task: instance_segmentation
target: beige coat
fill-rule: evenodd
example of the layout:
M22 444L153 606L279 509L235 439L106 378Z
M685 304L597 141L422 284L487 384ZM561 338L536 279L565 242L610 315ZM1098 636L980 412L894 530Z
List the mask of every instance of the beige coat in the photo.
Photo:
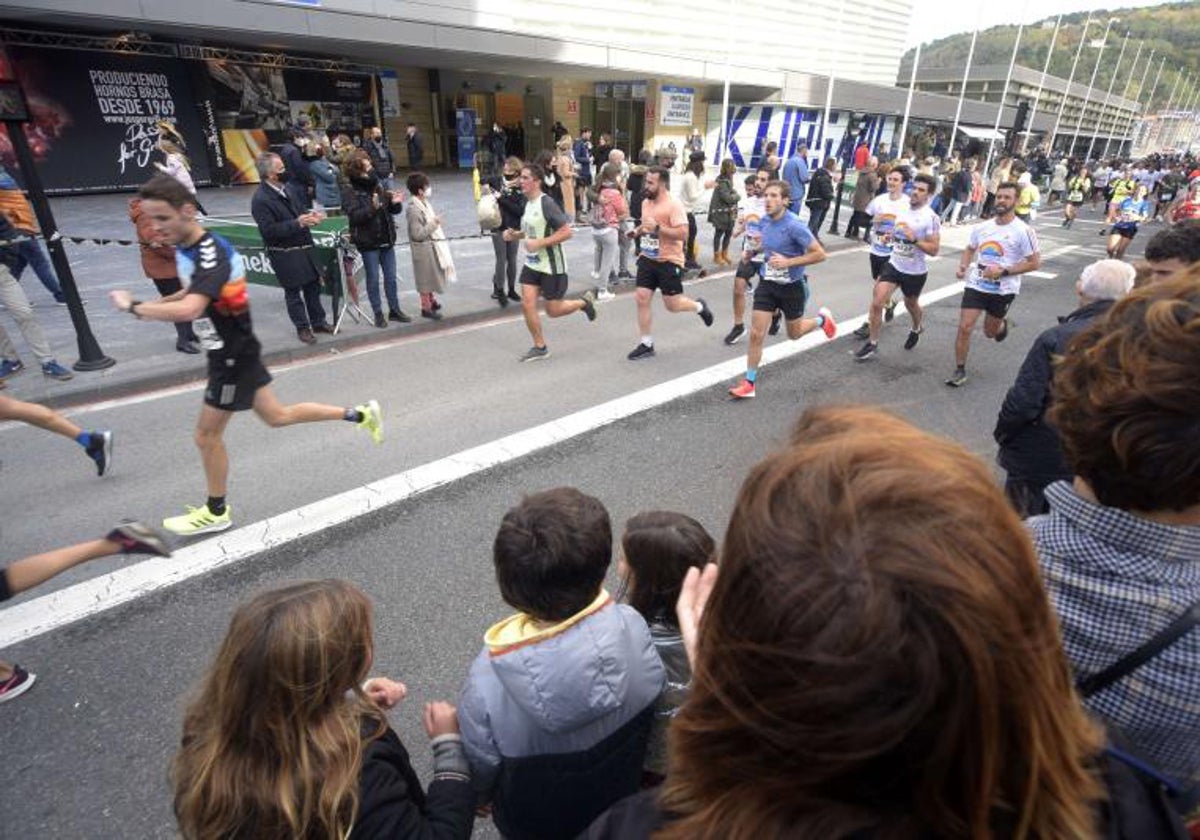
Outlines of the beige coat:
M435 220L436 213L427 201L414 196L408 203L406 209L408 233L411 246L414 282L418 293L443 293L447 274L439 265L433 237L438 226Z

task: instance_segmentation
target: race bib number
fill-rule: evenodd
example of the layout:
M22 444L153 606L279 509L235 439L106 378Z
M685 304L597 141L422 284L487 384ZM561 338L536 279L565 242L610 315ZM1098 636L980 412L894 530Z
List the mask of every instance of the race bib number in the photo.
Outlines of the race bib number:
M909 240L899 239L892 239L892 253L901 257L911 257L914 253L915 244Z
M535 268L539 266L539 252L535 252L527 251L525 255L525 262L527 266Z
M652 258L658 258L660 251L660 245L658 236L647 235L642 238L641 250L643 255Z
M1083 195L1081 191L1077 190L1073 190L1069 192L1067 200L1071 202L1083 202Z
M977 285L984 290L999 293L1001 286L1000 279L990 279L983 274L983 271L989 266L977 265L975 271L975 280Z
M786 268L778 268L774 267L769 264L765 264L764 267L763 279L766 281L784 284L791 282L790 270Z
M224 348L224 343L210 318L201 318L193 321L193 330L197 337L201 348L205 350L218 350Z

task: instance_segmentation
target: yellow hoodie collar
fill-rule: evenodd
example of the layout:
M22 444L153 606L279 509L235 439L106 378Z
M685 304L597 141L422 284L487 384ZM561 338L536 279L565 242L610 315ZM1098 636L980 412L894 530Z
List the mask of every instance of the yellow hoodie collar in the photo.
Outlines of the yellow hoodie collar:
M539 627L534 618L521 612L494 624L485 634L484 640L492 657L500 656L526 646L541 642L560 634L581 621L612 603L612 597L602 588L594 601L578 613L559 623L550 627Z

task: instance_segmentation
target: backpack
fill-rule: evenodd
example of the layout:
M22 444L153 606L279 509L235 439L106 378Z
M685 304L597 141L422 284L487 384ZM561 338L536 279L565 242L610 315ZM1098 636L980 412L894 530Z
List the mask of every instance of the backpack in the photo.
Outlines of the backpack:
M498 200L495 194L490 192L482 195L477 206L477 215L480 228L486 230L492 230L503 224Z

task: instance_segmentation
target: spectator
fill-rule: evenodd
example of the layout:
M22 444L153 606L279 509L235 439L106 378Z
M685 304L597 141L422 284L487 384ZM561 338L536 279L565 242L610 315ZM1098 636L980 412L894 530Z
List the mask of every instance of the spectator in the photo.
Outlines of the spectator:
M636 163L631 165L629 177L626 185L629 193L630 215L634 229L641 225L644 194L643 189L645 181L645 176L655 157L649 150L644 149L639 152ZM634 253L640 253L640 238L634 238ZM627 276L627 272L619 276Z
M714 540L700 523L691 517L671 511L648 511L636 515L627 521L622 539L618 572L621 579L622 600L638 611L647 622L652 640L666 671L666 687L656 703L655 720L649 739L644 766L643 784L660 785L667 772L667 728L686 698L691 680L691 667L686 655L675 610L685 576L691 567L700 569L716 560Z
M375 126L368 130L364 139L363 148L369 156L373 170L380 180L384 189L389 192L397 188L394 179L396 166L394 155L384 138L381 126Z
M998 461L1007 473L1005 492L1022 518L1047 512L1044 488L1055 481L1069 480L1072 474L1066 462L1055 430L1046 423L1045 415L1051 401L1051 381L1055 363L1065 355L1070 340L1107 311L1133 287L1135 270L1123 261L1106 259L1087 265L1076 284L1080 306L1057 325L1042 332L1034 342L1002 404L994 433L999 448Z
M415 285L420 295L422 317L440 321L442 306L436 296L444 292L446 280L454 273L454 269L440 216L436 214L429 201L432 191L429 178L421 172L413 172L408 176L407 187L411 197L407 219Z
M552 130L554 142L556 143L564 136L568 135L569 131L559 120L555 120Z
M810 231L817 240L821 241L819 233L829 208L835 197L834 183L836 176L837 162L835 158L830 157L825 160L824 166L815 170L810 179L810 191L806 201L809 211L809 217L808 224Z
M856 170L863 172L869 168L873 169L875 165L869 163L871 156L870 149L865 136L860 136L853 154L853 165Z
M496 175L502 172L505 158L507 154L507 134L498 122L494 122L492 128L487 137L487 146L490 156L490 175Z
M156 232L153 222L141 208L141 199L135 197L128 202L129 219L135 226L143 272L151 279L160 295L164 299L177 294L183 289L178 273L174 246L169 244ZM173 325L177 334L176 351L187 354L196 354L200 353L199 340L195 333L191 322L177 322Z
M537 155L536 164L543 174L542 181L542 191L552 199L565 213L562 180L557 176L555 151L543 150Z
M610 277L615 277L619 260L619 231L629 215L628 206L620 186L620 169L612 163L607 163L601 170L599 188L594 199L592 224L594 245L599 255L599 268L597 274L600 291L596 299L612 299L615 295L607 288Z
M729 266L733 264L728 254L738 207L741 197L733 183L736 172L736 166L731 158L726 158L722 163L714 187L714 191L708 207L708 217L714 229L713 240L713 261L718 266Z
M572 153L574 160L574 168L576 177L577 207L581 214L587 210L587 193L593 185L593 161L591 137L591 129L586 127L581 130L579 137L572 146ZM561 138L557 138L556 143L561 142Z
M299 340L307 344L316 343L315 333L331 333L320 298L321 278L311 252L315 246L310 230L324 218L323 214L311 211L301 213L293 194L285 191L284 184L292 184L292 175L279 155L266 151L255 160L261 184L252 198L251 213L257 225L273 271L284 290L288 315L296 329Z
M665 674L645 622L633 608L615 603L602 586L611 559L612 539L609 515L600 501L569 487L532 494L506 514L495 539L494 558L500 594L519 613L492 626L485 635L485 646L472 665L460 698L462 732L480 804L490 805L498 830L507 837L573 837L610 804L637 790L655 701L664 687Z
M706 210L705 193L703 182L705 156L703 152L692 152L689 156L689 161L682 180L680 198L685 209L688 226L688 235L685 247L685 270L701 270L698 259L697 239L698 229L696 214Z
M61 381L71 380L74 375L55 359L31 305L22 288L10 270L20 259L14 246L0 246L0 304L14 320L28 347L38 359L44 376ZM0 326L0 382L24 369L24 365L6 331ZM4 215L0 214L0 242L12 240L19 236Z
M1165 279L1200 262L1200 221L1178 224L1159 231L1147 242L1144 252L1144 258L1149 267L1150 278L1155 281Z
M881 164L886 164L892 161L894 157L887 142L881 142L878 147L876 156Z
M161 172L168 175L181 183L194 198L198 194L190 173L190 162L186 156L186 143L173 124L167 121L160 121L157 126L160 135L156 147L164 156L164 162L155 162L155 167ZM202 216L207 214L197 198L196 205Z
M342 580L303 582L265 592L238 608L213 663L185 712L182 742L171 766L175 813L182 838L253 838L260 840L303 838L470 838L474 817L473 793L453 705L441 701L425 704L423 719L433 752L433 780L426 794L396 733L390 728L385 711L405 698L406 686L385 678L367 679L373 656L371 605L365 594Z
M728 524L720 567L688 572L678 610L681 634L694 666L691 692L670 727L668 778L661 792L647 791L621 803L591 827L586 838L971 837L1039 838L1160 837L1171 816L1126 772L1109 773L1120 809L1108 807L1099 769L1103 739L1076 699L1029 538L982 462L956 443L930 435L881 410L863 407L810 409L799 421L789 446L756 465L744 482Z
M281 146L278 156L282 159L287 174L282 184L298 215L310 211L315 192L315 180L307 164L307 156L310 140L307 130L299 126L294 126L290 131L289 140Z
M569 135L559 141L556 148L557 152L553 160L553 165L559 181L563 208L569 219L578 219L578 212L576 202L576 178L575 161L572 151L573 144Z
M415 124L409 123L406 129L406 146L408 154L410 169L417 170L421 168L424 156L423 139Z
M1046 584L1059 617L1065 649L1077 676L1085 679L1109 668L1200 602L1200 388L1195 387L1200 353L1200 270L1192 269L1133 292L1074 339L1054 378L1054 403L1047 416L1058 431L1075 481L1052 484L1046 491L1050 514L1029 520ZM1200 693L1200 632L1187 634L1126 677L1086 698L1088 708L1118 728L1159 771L1193 787L1200 782L1200 730L1196 725L1195 702Z
M620 254L619 267L619 272L615 278L609 277L610 282L619 283L621 279L632 278L629 267L634 247L634 241L627 235L634 227L632 218L627 218L621 229L618 241ZM632 168L626 160L625 154L622 150L614 148L610 151L608 162L619 168L618 186L628 205L629 198L628 183L630 179Z
M975 159L971 158L948 180L951 194L951 201L945 215L949 225L954 226L959 224L960 218L964 217L964 211L969 207L973 188L976 165Z
M866 212L866 208L877 193L881 183L881 179L878 173L879 163L877 158L871 156L868 160L866 168L858 173L854 192L851 200L853 212L847 226L845 237L849 239L858 239L861 231L865 231L872 219Z
M793 213L799 215L803 206L805 193L811 176L807 160L807 148L806 144L800 144L795 153L785 162L780 178L788 184L792 198L790 208Z
M165 540L153 529L139 522L127 521L115 527L103 538L58 549L21 559L0 570L0 603L84 562L116 554L143 553L161 557L172 556ZM37 676L16 664L0 661L0 704L11 700L27 691L35 682Z
M526 200L520 188L520 173L523 163L520 158L510 157L505 161L502 176L488 179L487 186L496 195L501 218L500 225L491 231L496 261L493 282L494 290L492 296L503 309L511 301L520 302L521 298L515 287L519 257L520 244L517 239L507 243L503 237L504 230L519 230ZM504 286L507 277L507 294Z
M10 173L0 163L0 214L4 215L15 230L15 235L20 238L15 246L16 256L12 266L12 274L19 280L26 265L30 265L41 283L59 305L66 305L66 299L44 245L37 237L39 229L33 209L20 187Z
M602 132L600 136L599 141L592 149L592 153L594 165L594 171L598 172L609 159L609 155L613 148L612 138L610 134L606 132Z
M363 258L367 293L373 313L374 327L385 328L389 321L407 323L412 320L401 308L398 296L398 283L395 248L396 234L394 218L403 211L403 197L401 191L385 189L383 180L375 172L369 152L355 150L347 156L345 167L347 183L340 200L349 222L351 239ZM379 286L379 278L381 271L389 310L384 317Z
M327 146L323 143L315 146L316 156L307 163L314 179L315 199L316 204L326 211L335 213L342 204L342 197L341 174L329 157Z

